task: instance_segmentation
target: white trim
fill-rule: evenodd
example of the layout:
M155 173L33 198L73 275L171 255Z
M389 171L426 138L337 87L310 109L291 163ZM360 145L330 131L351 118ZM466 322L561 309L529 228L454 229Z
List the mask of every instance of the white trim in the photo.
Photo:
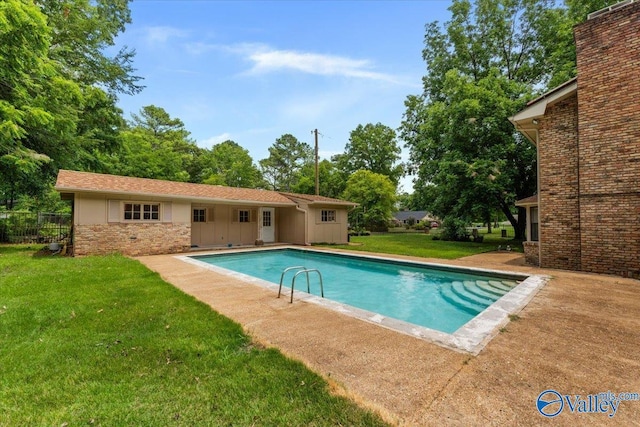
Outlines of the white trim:
M525 108L508 119L516 128L520 132L535 145L537 146L537 133L538 125L537 120L543 118L547 110L547 108L559 102L564 100L577 93L578 84L575 78L568 81L529 103Z

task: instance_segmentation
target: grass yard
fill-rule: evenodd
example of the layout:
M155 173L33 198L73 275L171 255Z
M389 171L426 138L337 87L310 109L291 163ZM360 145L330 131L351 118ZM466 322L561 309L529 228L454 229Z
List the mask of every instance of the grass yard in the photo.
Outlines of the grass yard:
M35 250L22 246L0 246L0 415L0 426L31 425L292 425L386 425L380 418L345 398L332 394L326 381L297 362L284 357L279 351L256 346L243 332L240 326L175 288L136 261L120 256L74 258L33 257Z
M403 255L430 258L455 259L462 257L495 250L501 245L503 249L509 244L514 251L522 251L521 243L510 238L501 238L500 230L496 230L491 234L486 234L486 229L480 229L480 235L484 236L484 241L480 243L466 242L456 242L437 240L433 240L434 234L416 233L393 233L373 234L369 236L354 236L350 239L353 244L332 246L333 247L359 251Z

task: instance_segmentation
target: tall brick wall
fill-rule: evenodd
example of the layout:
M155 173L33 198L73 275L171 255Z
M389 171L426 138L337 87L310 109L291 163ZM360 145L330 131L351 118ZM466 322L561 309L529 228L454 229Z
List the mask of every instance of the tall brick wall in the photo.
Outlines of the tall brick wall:
M539 166L539 221L540 267L577 270L581 270L580 257L581 244L578 190L578 130L577 113L578 103L575 95L550 107L539 124L539 142L538 146Z
M74 225L74 254L78 255L120 253L131 256L148 255L185 252L189 250L191 243L191 231L190 224L150 223L108 223L110 224Z
M636 275L640 273L640 1L582 23L575 30L578 79L579 183L581 228L582 270L625 275Z

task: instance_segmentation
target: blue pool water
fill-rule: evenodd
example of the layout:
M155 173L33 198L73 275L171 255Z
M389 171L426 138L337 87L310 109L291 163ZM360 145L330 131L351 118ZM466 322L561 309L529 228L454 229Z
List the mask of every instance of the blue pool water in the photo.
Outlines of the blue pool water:
M473 274L447 269L440 269L396 261L366 258L292 249L277 249L273 250L199 256L192 257L200 261L278 284L283 270L292 266L303 266L309 269L318 269L322 274L325 298L382 315L447 333L454 332L514 287L519 279ZM320 295L319 277L315 274L310 274L310 292L315 295ZM292 279L295 271L290 271L285 277L283 284L284 298L288 299ZM307 291L306 279L303 274L296 279L295 294Z

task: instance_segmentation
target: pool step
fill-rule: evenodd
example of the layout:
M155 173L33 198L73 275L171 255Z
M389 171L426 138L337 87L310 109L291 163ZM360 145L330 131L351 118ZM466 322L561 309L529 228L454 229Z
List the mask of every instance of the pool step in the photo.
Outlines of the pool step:
M497 298L501 297L508 292L511 288L506 289L505 290L506 286L499 287L492 285L492 281L483 281L479 280L475 282L479 289ZM501 282L496 282L499 283Z
M463 284L465 288L468 293L483 299L486 299L490 305L502 296L504 292L497 295L489 291L483 289L480 284L483 281L464 281Z
M500 289L505 291L506 292L507 292L514 288L517 284L516 282L508 281L489 280L491 281L488 281L488 285L496 289Z
M481 280L477 281L476 280L476 284L479 289L497 299L504 295L507 291L501 288L497 288L491 285L489 282L485 281L479 281Z
M447 302L460 309L461 310L474 316L478 314L486 308L486 305L474 303L466 299L461 298L453 291L451 287L446 285L439 288L441 297Z
M491 298L481 296L469 290L470 284L465 285L462 281L454 281L451 285L451 289L456 295L462 299L472 303L486 307L492 304L496 300Z

